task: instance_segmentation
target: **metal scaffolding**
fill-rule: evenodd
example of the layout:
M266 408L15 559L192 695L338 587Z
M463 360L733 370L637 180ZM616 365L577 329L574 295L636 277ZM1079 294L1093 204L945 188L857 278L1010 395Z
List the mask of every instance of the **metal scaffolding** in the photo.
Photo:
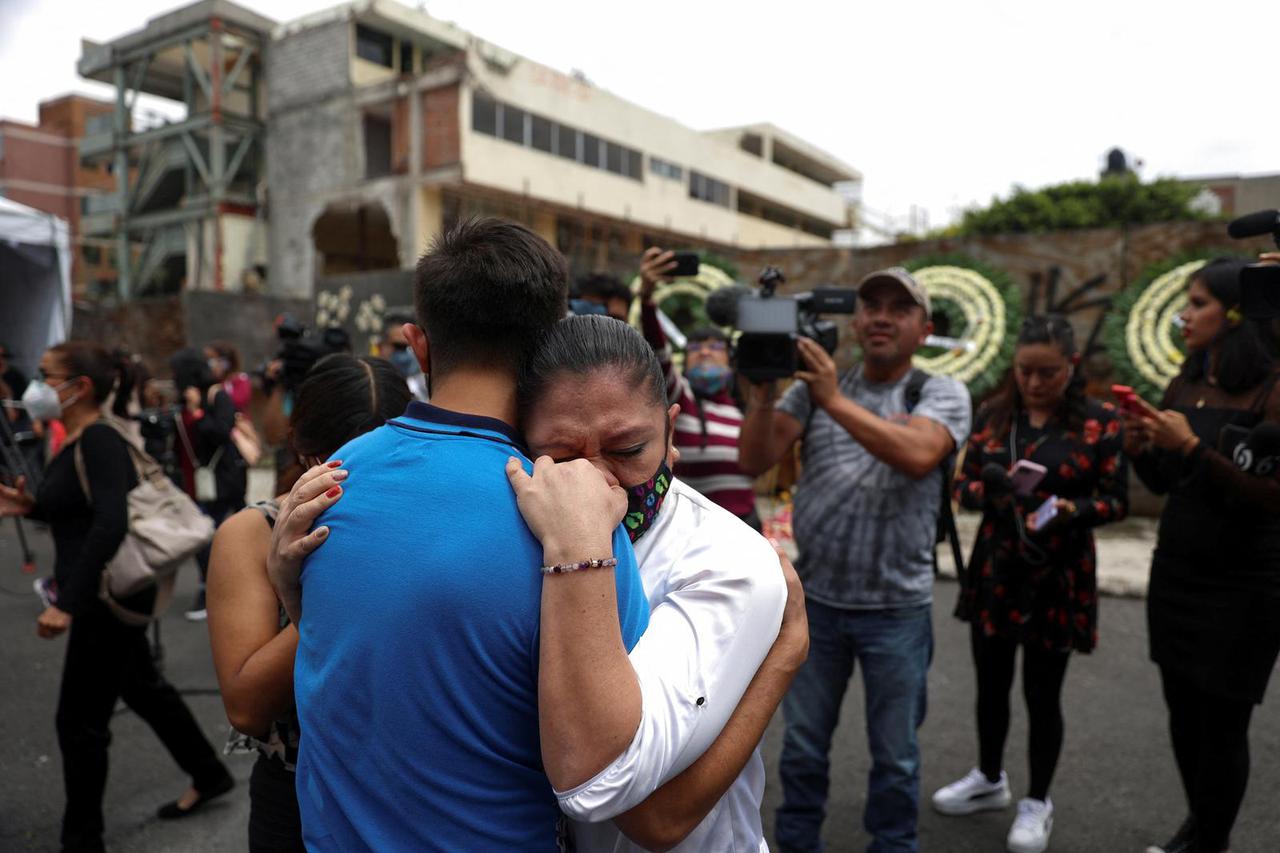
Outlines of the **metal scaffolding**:
M258 214L258 186L263 167L264 113L264 56L274 22L224 0L206 0L155 18L140 30L103 45L86 43L78 67L81 76L115 86L115 111L87 128L79 150L85 164L111 163L116 182L115 194L92 200L82 220L84 234L113 237L117 251L118 293L123 300L157 286L168 290L181 283L190 288L223 290L223 213ZM151 125L137 119L139 94L162 98L183 108L183 116ZM178 268L182 271L177 283L172 280Z

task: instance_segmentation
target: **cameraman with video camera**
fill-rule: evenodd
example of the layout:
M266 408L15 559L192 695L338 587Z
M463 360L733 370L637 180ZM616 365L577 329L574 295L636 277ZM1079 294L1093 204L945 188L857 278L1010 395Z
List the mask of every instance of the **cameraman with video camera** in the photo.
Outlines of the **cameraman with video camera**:
M931 331L929 294L905 269L891 268L870 274L859 283L852 326L863 360L841 376L826 349L804 336L796 340L804 368L779 400L772 383L753 386L742 430L740 463L745 471L759 474L780 460L802 438L803 468L797 489L793 519L810 628L811 651L784 702L786 730L780 768L785 800L777 813L776 840L783 851L818 851L828 789L829 749L854 661L862 666L866 698L866 722L872 760L864 822L877 850L916 851L920 772L917 730L924 718L927 674L933 647L931 616L934 547L943 489L943 464L966 439L971 423L970 395L958 380L913 372L912 357Z
M680 454L674 472L681 480L759 531L761 522L756 511L753 477L743 472L738 463L738 443L743 414L732 394L735 376L730 364L729 337L718 328L708 326L693 330L687 337L683 375L673 362L671 347L659 321L654 293L659 283L665 280L676 264L673 253L653 246L645 251L641 265L641 320L644 337L656 353L665 375L668 402L679 404L680 411L675 423L675 445Z

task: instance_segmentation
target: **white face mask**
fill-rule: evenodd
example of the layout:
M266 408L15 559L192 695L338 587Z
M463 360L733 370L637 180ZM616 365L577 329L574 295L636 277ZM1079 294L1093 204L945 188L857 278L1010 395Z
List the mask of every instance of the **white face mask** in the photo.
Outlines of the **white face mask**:
M41 380L33 380L22 395L22 404L32 419L46 421L58 419L64 408L72 403L78 398L78 394L65 402L60 401L58 392L70 384L70 380L55 388Z

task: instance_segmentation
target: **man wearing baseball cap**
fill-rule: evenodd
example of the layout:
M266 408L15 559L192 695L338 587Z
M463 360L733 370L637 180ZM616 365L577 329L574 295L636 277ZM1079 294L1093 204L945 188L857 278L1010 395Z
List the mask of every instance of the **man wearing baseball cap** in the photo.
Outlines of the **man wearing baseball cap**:
M793 524L800 557L796 565L805 586L811 641L810 653L784 702L786 730L780 768L785 801L777 812L776 839L781 851L818 851L828 792L829 749L850 675L860 665L865 686L867 735L872 761L863 823L875 851L916 851L920 769L917 730L925 716L927 670L932 654L931 613L934 547L943 486L941 465L966 440L972 418L969 394L958 380L914 371L911 358L932 330L929 294L904 268L894 267L871 273L858 284L858 306L851 322L862 360L842 375L823 347L804 337L798 343L805 369L779 399L771 383L753 387L741 435L739 465L749 473L761 473L776 463L802 438L803 467L795 498Z

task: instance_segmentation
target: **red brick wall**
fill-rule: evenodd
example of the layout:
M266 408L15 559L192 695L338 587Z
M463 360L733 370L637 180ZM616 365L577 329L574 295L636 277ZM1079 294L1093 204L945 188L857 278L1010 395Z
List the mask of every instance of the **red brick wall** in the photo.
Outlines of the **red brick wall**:
M455 84L423 93L423 168L427 170L458 163L460 158L459 115L459 86Z

